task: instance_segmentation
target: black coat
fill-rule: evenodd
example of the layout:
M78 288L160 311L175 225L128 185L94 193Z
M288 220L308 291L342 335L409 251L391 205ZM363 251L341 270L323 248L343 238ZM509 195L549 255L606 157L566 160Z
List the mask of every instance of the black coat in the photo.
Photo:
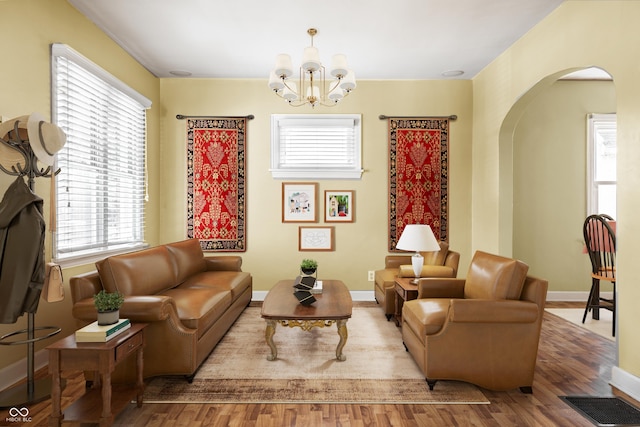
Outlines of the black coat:
M18 177L8 188L0 204L0 323L15 323L25 312L35 313L37 309L40 295L44 281L44 252L45 222L43 216L43 200L30 190L22 177Z

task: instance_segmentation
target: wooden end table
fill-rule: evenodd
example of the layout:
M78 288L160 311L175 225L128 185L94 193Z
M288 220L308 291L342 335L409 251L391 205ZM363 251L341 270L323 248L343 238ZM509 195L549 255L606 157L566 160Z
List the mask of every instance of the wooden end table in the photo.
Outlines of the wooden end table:
M395 303L395 321L398 328L402 323L402 308L405 301L416 299L418 295L418 285L410 283L415 279L411 278L402 278L396 277L395 282L395 290L396 294Z
M265 339L272 352L266 357L270 361L277 360L277 349L273 339L277 324L290 328L299 327L305 331L309 331L314 327L324 328L336 324L340 340L336 349L336 359L340 361L346 360L346 356L342 352L348 338L347 323L352 314L352 300L348 288L340 280L323 280L322 294L315 294L316 302L308 306L301 305L293 294L293 280L284 280L277 283L268 293L263 303L261 315L266 321Z
M135 395L138 407L142 406L144 389L143 374L143 354L144 338L143 329L148 325L144 323L135 323L127 330L109 341L100 343L86 342L77 343L73 334L47 347L49 354L49 372L52 376L52 389L51 394L52 414L50 418L50 426L60 426L62 422L89 423L99 423L100 427L112 425L115 415L121 411ZM94 371L96 375L96 382L82 397L65 409L64 415L61 411L61 373L66 370ZM135 352L137 373L136 384L111 384L111 375L117 365Z

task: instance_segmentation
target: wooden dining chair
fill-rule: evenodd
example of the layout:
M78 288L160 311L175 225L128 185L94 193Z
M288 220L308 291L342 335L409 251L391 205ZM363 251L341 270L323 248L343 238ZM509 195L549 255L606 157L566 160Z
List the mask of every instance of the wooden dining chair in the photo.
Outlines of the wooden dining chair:
M616 236L609 222L614 220L609 216L603 214L589 215L584 222L583 231L586 249L590 259L592 267L591 278L592 276L592 282L582 321L583 324L589 311L594 310L594 319L599 319L599 309L606 309L611 311L613 315L612 330L612 335L615 336L616 316L616 279L615 275L616 271L615 263L616 259ZM600 280L611 282L613 289L613 294L611 298L605 298L600 295Z

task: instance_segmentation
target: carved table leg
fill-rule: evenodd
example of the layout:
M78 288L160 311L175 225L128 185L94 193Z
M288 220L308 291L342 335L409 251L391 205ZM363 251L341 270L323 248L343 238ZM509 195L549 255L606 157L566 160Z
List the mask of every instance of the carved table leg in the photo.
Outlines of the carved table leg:
M273 340L273 336L274 336L277 323L275 320L266 320L266 325L267 323L265 334L265 338L267 343L271 350L271 354L267 356L267 360L272 361L276 360L277 356L277 349L275 344Z
M337 324L338 333L340 336L340 340L337 347L336 352L336 356L337 360L342 361L346 361L346 355L343 354L342 351L346 343L348 337L348 333L346 323L347 325L347 319L342 319L337 321L336 326Z

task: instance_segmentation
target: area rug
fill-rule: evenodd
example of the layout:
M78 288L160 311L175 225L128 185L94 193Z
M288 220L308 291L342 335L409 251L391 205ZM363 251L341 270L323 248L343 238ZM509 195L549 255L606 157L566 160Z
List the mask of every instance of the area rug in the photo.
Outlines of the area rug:
M615 338L612 334L612 312L608 310L600 310L600 320L595 320L592 318L591 313L588 314L584 324L582 323L582 319L584 312L584 308L547 308L544 310L564 319L584 329L586 329L610 340L615 341Z
M246 250L245 208L246 172L245 156L246 150L246 118L207 118L187 117L187 211L187 237L200 239L203 251L233 252Z
M389 250L393 252L406 224L430 224L437 241L448 241L448 166L449 118L393 118L388 118L389 146Z
M145 389L144 403L309 403L418 404L489 404L488 400L476 386L467 383L452 381L439 381L431 392L420 371L402 343L401 332L393 322L388 322L378 307L356 307L348 324L348 339L343 351L348 360L336 361L335 353L339 338L336 327L314 328L309 331L278 325L273 339L278 349L278 358L274 361L266 360L270 351L265 341L265 322L260 316L260 307L248 307L200 369L190 385L184 378L164 377L153 379Z

